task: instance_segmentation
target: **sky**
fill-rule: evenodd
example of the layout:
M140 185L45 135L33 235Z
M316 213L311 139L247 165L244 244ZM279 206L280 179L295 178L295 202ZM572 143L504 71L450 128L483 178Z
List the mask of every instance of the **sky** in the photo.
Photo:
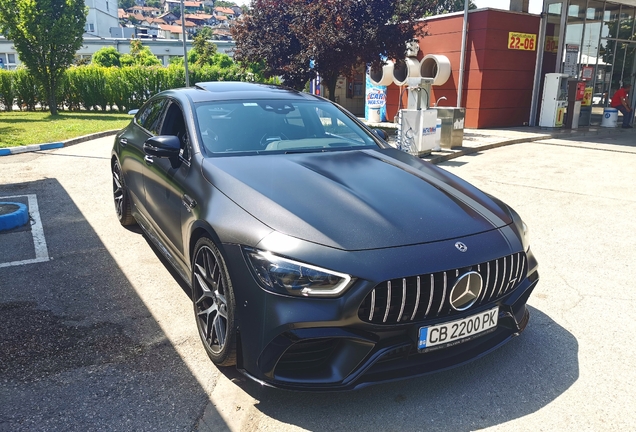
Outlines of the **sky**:
M472 0L477 6L479 8L485 8L487 7L499 9L509 10L509 0ZM529 12L532 13L538 14L541 12L543 1L541 0L530 0L529 5ZM233 0L239 5L244 5L250 3L251 0Z

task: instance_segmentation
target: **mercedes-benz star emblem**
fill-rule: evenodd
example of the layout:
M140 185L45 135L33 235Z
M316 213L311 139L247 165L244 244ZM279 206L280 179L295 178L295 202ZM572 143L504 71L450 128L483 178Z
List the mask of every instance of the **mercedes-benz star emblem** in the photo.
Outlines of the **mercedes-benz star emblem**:
M462 275L455 283L450 293L450 303L453 308L458 311L462 311L471 307L477 300L481 292L483 285L483 281L481 275L473 270Z
M457 242L456 241L455 246L458 250L462 252L466 252L468 248L467 247L464 243L460 242Z

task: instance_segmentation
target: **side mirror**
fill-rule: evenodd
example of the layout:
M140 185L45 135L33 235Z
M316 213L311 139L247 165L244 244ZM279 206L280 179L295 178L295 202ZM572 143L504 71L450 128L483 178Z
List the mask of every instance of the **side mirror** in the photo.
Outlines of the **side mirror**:
M389 137L386 131L385 131L381 129L376 128L372 129L372 131L375 135L384 140L387 141Z
M140 110L138 109L133 109L129 111L128 112L129 115L133 115L138 114L136 113Z
M175 136L157 136L149 138L144 142L143 147L144 152L148 155L165 158L171 158L179 156L181 144L179 138Z

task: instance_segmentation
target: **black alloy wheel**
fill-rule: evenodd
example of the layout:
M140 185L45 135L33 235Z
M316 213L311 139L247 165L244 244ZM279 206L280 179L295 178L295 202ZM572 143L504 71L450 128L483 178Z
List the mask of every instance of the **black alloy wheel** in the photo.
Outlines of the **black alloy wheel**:
M224 261L216 245L209 239L204 237L198 240L195 246L195 251L192 269L192 294L195 316L200 337L208 355L217 366L232 366L236 364L236 332L234 315L235 311L235 301L231 281Z
M119 220L122 226L128 226L133 224L136 222L131 213L131 206L130 201L123 177L120 164L118 160L115 160L112 167L113 185L113 194L116 212Z

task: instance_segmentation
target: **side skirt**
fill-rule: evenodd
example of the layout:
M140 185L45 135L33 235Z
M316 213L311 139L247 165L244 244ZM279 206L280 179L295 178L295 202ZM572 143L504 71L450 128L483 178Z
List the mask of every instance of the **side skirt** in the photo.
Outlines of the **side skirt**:
M155 246L168 261L190 288L192 288L191 283L190 276L186 270L187 266L180 259L176 258L160 240L158 235L146 218L138 211L134 211L133 215L144 232Z

